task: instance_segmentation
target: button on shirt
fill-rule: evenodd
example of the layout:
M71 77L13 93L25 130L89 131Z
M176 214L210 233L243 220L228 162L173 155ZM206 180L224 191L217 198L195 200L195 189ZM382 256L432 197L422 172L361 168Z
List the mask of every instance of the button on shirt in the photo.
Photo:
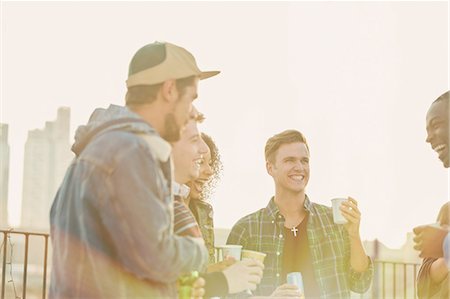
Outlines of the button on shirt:
M369 267L365 272L359 273L354 271L350 265L350 243L347 231L342 225L336 225L333 221L331 208L310 202L307 196L303 206L310 215L307 226L307 232L314 274L321 293L320 298L350 298L350 291L364 294L370 286L373 275L373 264L369 257ZM254 250L266 253L265 266L263 278L254 295L269 295L286 280L282 275L284 238L279 236L283 234L284 220L273 198L266 207L239 220L233 227L227 240L227 244L237 244L242 245L244 249Z

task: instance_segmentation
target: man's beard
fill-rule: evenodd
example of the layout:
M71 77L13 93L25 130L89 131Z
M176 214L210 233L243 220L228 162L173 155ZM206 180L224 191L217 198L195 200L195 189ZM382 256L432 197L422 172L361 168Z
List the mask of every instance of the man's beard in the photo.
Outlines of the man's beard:
M171 142L177 142L180 138L180 133L181 129L179 125L178 125L176 121L175 116L172 112L165 116L164 133L162 136L166 141Z

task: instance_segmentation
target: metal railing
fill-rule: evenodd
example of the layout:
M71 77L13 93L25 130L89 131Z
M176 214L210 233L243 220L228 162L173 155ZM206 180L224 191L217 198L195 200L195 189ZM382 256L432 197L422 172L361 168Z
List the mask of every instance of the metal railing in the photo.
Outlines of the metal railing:
M0 249L2 253L2 268L1 291L1 299L5 299L6 281L7 273L6 267L8 263L12 273L13 262L12 255L13 245L11 241L11 235L23 236L24 240L23 270L22 275L22 295L21 299L26 299L27 293L27 288L29 248L30 237L42 238L44 241L43 266L42 283L42 298L46 299L47 281L47 272L48 250L48 245L49 233L42 233L22 231L16 231L12 229L8 230L4 230L0 230L3 235L2 245ZM10 257L9 261L7 261L8 253ZM9 282L13 282L11 277ZM16 299L18 297L15 293ZM15 286L13 291L15 292Z
M391 299L402 298L416 298L416 291L417 287L416 280L417 275L420 264L378 260L374 260L374 279L371 288L364 294L353 296L355 298ZM26 299L27 293L27 283L29 260L29 245L30 237L42 238L44 242L43 263L39 263L39 267L42 267L39 275L42 280L42 298L46 299L47 283L48 261L49 249L48 245L49 237L49 233L42 233L22 231L10 230L0 230L3 236L2 246L0 250L2 261L1 292L1 299L5 299L5 295L7 272L7 264L12 272L13 263L11 255L12 248L11 239L11 235L16 235L23 238L24 242L23 255L23 267L21 280L22 284L22 297L15 296L17 298ZM8 254L11 256L8 262Z
M352 296L354 298L358 298L363 299L367 298L380 299L396 299L417 298L417 283L416 278L420 267L420 263L397 262L392 261L374 260L374 276L372 284L369 290L365 293Z

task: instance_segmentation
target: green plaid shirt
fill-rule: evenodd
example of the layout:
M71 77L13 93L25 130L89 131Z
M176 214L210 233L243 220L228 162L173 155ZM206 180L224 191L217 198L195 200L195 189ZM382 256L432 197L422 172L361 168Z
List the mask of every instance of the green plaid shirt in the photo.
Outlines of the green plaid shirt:
M307 196L303 207L309 212L309 218L307 226L307 232L315 277L321 293L321 298L350 298L350 291L361 293L366 292L370 286L373 275L373 264L369 257L370 263L368 269L362 273L355 272L350 266L350 243L348 234L343 225L334 225L331 208L310 202ZM237 222L232 229L226 244L237 244L242 245L244 249L254 250L266 253L264 274L261 283L253 295L269 295L279 286L285 282L285 277L281 277L283 260L284 237L283 233L284 219L272 197L267 207L244 217Z

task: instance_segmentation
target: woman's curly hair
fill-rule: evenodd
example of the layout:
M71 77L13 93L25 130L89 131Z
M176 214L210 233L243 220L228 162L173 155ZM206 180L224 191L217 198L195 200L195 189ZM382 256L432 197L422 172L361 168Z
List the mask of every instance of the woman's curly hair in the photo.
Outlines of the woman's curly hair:
M206 200L210 197L213 192L220 177L223 167L217 145L215 143L212 138L208 135L202 132L201 137L205 143L206 143L210 150L211 156L211 167L213 174L206 183L200 196L200 200Z

